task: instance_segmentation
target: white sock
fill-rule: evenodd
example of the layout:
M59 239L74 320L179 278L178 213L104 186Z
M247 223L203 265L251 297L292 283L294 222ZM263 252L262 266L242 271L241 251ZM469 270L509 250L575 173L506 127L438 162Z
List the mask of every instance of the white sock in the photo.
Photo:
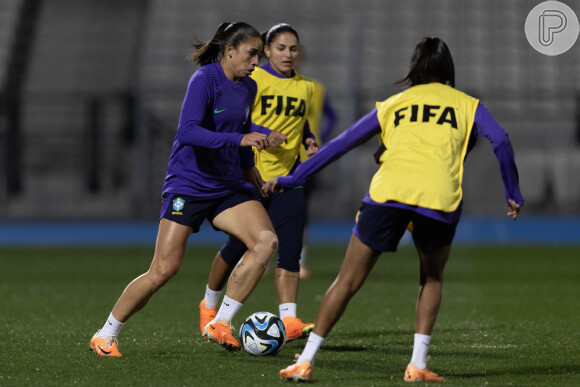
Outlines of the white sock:
M414 338L414 344L412 357L411 362L415 364L419 369L424 369L426 366L426 358L430 343L431 337L432 336L415 333Z
M304 349L302 353L297 360L297 365L305 361L309 361L313 366L314 362L314 359L319 349L323 342L326 339L313 333L310 333L306 344Z
M215 320L218 321L224 321L230 324L234 316L243 305L243 304L236 301L230 298L226 295L223 299L220 307L217 313Z
M279 318L282 319L286 317L296 317L297 315L297 304L295 303L284 303L279 305L279 311L280 315Z
M222 290L215 291L210 289L208 285L206 285L205 300L205 306L208 308L213 308L217 306Z
M96 337L117 337L121 329L125 323L122 323L115 319L111 311L107 320L104 325L98 333Z

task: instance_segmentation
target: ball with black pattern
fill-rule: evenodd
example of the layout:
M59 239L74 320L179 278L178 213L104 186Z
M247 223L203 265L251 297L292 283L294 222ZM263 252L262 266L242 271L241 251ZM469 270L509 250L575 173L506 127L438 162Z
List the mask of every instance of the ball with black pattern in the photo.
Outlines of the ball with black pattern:
M240 327L239 334L241 343L245 351L253 355L276 355L282 348L286 341L286 333L284 325L279 317L269 312L258 312L249 316Z

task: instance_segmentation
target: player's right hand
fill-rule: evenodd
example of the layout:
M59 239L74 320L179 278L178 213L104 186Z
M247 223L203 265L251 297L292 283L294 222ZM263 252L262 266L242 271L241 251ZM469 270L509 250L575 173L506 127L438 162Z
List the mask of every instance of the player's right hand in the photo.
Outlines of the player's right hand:
M307 138L305 139L305 143L306 153L308 157L310 157L317 153L318 149L319 151L319 146L317 142L316 142L314 138Z
M247 146L254 146L259 151L267 147L269 144L268 136L264 134L256 132L252 132L244 135L241 141L240 146L244 147Z
M259 172L255 166L250 169L251 170L245 171L244 170L243 177L246 182L247 182L251 183L256 189L262 198L267 196L263 189L264 182Z
M262 190L267 194L273 193L276 192L282 192L284 188L279 187L277 178L273 178L263 184Z
M287 136L284 134L278 131L272 130L268 136L269 144L269 146L274 147L278 147L283 144L287 142Z
M521 207L521 206L517 204L514 200L510 199L508 200L509 204L509 209L507 215L512 217L514 221L515 220L516 220L520 211Z

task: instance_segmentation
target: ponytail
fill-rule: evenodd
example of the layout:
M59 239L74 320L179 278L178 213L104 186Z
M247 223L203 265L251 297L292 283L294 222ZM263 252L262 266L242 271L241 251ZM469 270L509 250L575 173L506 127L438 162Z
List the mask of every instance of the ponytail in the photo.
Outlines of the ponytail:
M443 40L435 37L424 37L416 46L411 59L410 68L408 74L402 79L394 84L400 86L406 85L411 86L433 82L439 82L454 87L455 85L455 72L453 60L449 49Z
M192 60L200 66L218 62L222 59L224 54L226 45L231 44L236 49L242 43L246 42L250 36L261 38L260 34L255 28L248 24L243 22L233 22L235 23L222 22L219 26L211 39L194 45L196 49L188 55L188 59Z

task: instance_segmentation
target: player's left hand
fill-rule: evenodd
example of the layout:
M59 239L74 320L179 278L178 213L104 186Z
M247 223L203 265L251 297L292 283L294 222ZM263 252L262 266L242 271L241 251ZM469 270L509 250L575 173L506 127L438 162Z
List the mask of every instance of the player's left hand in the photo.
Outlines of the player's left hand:
M264 190L263 189L264 182L259 172L255 166L250 169L251 170L245 171L244 170L243 177L246 182L247 182L251 183L256 189L262 197L266 197L267 196Z
M319 150L319 146L313 138L307 138L305 139L305 143L306 153L308 157L310 157L315 154Z
M508 200L509 204L509 209L507 213L507 215L512 217L514 221L515 220L516 220L520 211L521 207L521 206L516 203L513 199L510 199Z
M273 178L268 181L269 182L264 183L262 188L265 193L268 194L276 192L282 192L284 188L279 187L277 178Z

